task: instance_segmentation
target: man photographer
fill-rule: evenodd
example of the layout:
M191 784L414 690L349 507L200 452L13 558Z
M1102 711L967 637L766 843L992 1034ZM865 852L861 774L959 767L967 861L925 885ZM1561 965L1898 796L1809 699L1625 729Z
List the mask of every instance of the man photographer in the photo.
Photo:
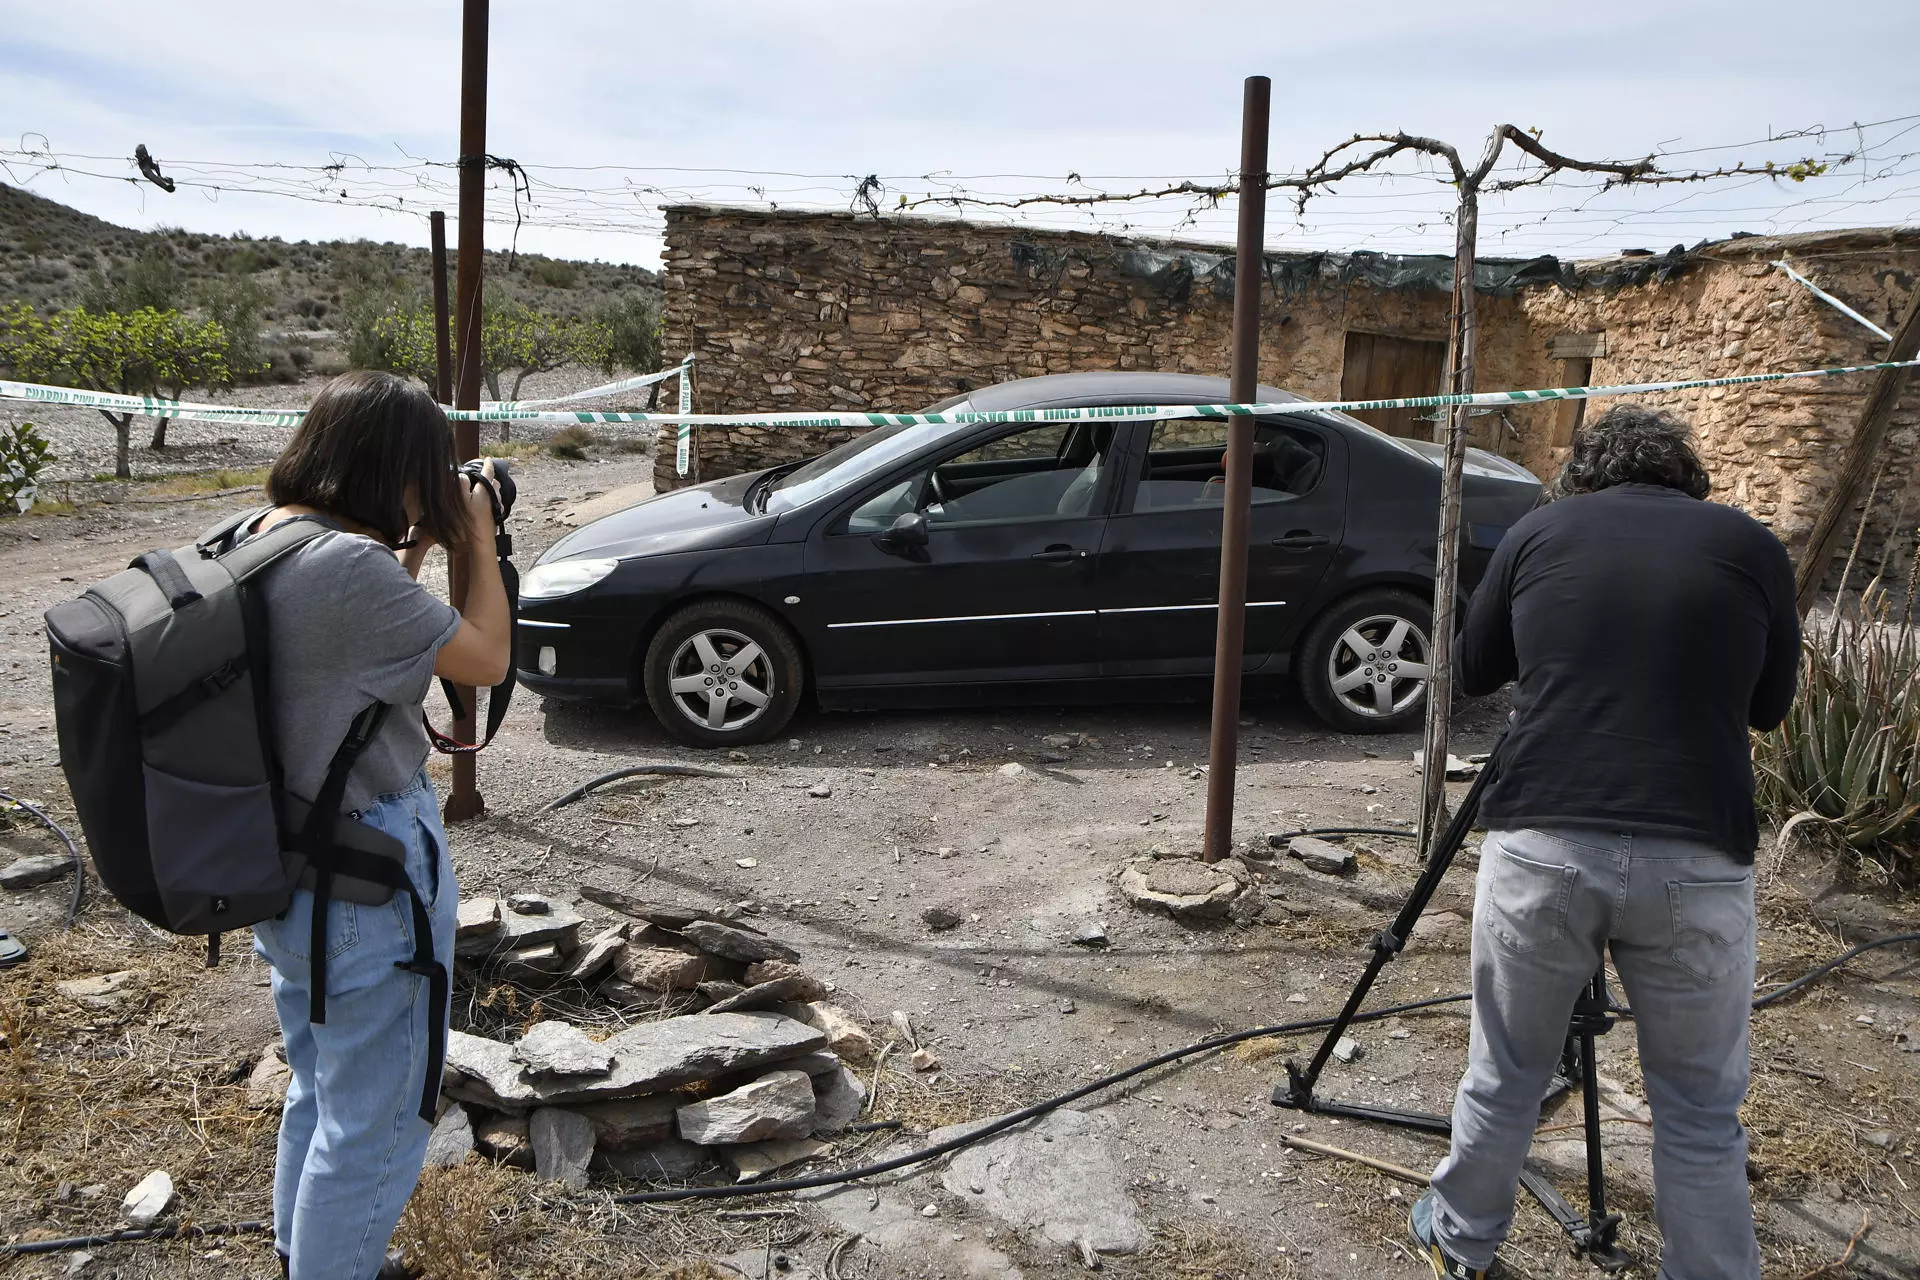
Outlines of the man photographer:
M1514 680L1514 721L1480 812L1487 833L1479 866L1472 943L1473 1022L1469 1063L1453 1108L1452 1148L1412 1213L1412 1232L1441 1280L1484 1277L1511 1224L1518 1177L1579 996L1609 950L1632 1009L1653 1124L1656 1217L1665 1242L1660 1280L1758 1280L1760 1263L1746 1179L1747 1136L1737 1116L1749 1081L1748 1029L1756 954L1752 866L1758 836L1748 730L1776 727L1793 699L1800 643L1792 567L1783 546L1763 525L1733 508L1704 501L1711 485L1681 423L1658 411L1623 406L1580 429L1558 484L1561 499L1531 513L1507 532L1472 600L1459 644L1458 681L1464 693L1483 696Z

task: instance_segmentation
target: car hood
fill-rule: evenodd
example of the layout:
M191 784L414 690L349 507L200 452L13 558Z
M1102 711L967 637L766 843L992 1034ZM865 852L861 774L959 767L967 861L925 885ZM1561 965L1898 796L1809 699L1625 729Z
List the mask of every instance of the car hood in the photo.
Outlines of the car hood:
M749 486L761 473L747 473L707 484L688 487L647 499L567 534L539 557L538 564L587 556L626 558L765 542L776 522L776 516L749 512L742 505Z

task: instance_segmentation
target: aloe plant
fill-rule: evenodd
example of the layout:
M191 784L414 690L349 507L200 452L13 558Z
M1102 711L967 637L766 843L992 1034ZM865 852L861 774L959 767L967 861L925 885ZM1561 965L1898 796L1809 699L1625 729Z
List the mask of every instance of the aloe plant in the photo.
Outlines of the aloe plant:
M1755 739L1759 806L1785 837L1797 828L1808 827L1818 841L1849 857L1857 871L1878 879L1912 883L1920 880L1920 635L1908 607L1902 618L1891 617L1883 594L1872 587L1858 603L1839 605L1829 620L1808 627L1802 641L1801 688L1783 725Z

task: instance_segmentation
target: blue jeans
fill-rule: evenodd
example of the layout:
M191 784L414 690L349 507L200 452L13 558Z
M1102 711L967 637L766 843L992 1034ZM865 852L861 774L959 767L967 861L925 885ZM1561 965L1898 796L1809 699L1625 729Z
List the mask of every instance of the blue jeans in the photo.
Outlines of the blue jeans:
M300 890L286 914L255 926L255 950L272 965L272 987L291 1075L278 1141L273 1211L276 1249L289 1260L292 1280L366 1280L383 1266L390 1237L419 1176L431 1127L418 1114L427 1064L428 979L395 967L414 958L413 911L404 892L378 908L333 900L326 923L326 1023L309 1022L312 892ZM451 970L458 892L434 793L423 770L406 790L380 799L358 819L399 839L406 847L406 873L426 900L437 958Z
M1575 999L1600 965L1607 947L1634 1013L1639 1054L1654 1127L1655 1214L1665 1243L1659 1280L1758 1280L1760 1264L1746 1177L1747 1137L1737 1115L1749 1081L1749 1019L1756 958L1752 869L1710 846L1675 838L1578 830L1490 832L1484 842L1476 891L1472 946L1473 1015L1469 1063L1453 1109L1452 1150L1433 1175L1435 1234L1446 1252L1474 1267L1488 1267L1511 1225L1518 1175L1532 1143L1542 1098L1564 1046Z

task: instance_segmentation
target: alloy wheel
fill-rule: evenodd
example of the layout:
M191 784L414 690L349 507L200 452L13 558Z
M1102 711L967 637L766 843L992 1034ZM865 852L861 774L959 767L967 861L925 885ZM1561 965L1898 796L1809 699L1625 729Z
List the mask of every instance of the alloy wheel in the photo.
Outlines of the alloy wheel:
M674 706L690 721L710 730L739 731L757 721L765 712L775 692L774 668L762 646L741 632L723 628L711 628L696 633L676 648L669 665L669 689Z
M1411 620L1390 614L1378 614L1356 621L1341 634L1332 647L1326 664L1329 687L1344 709L1367 719L1385 719L1406 710L1425 694L1430 676L1430 648L1428 635Z

